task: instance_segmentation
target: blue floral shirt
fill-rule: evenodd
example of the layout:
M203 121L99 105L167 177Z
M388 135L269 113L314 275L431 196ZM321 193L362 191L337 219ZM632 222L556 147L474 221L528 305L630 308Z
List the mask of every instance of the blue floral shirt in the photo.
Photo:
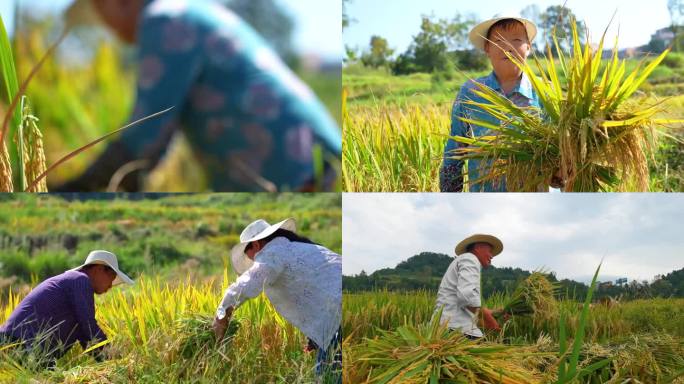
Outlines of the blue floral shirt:
M165 151L173 132L180 128L187 137L197 158L207 171L211 189L218 191L241 191L262 190L258 180L274 185L280 190L294 190L314 178L313 148L320 147L324 153L339 158L341 151L341 132L337 125L314 94L281 60L268 45L252 28L224 6L210 0L147 0L138 29L139 71L135 109L131 120L135 120L173 106L171 111L124 131L119 139L133 157L151 159L156 163Z
M460 118L465 118L488 121L497 124L502 123L497 119L478 107L465 104L464 101L469 100L480 102L487 102L471 91L478 88L475 81L503 94L501 87L493 72L488 75L474 80L470 80L461 87L452 108L451 130L450 136L478 137L488 135L495 135L496 133L487 128L473 125L463 122ZM440 172L440 191L445 192L460 192L463 188L463 161L451 158L454 150L465 145L450 138L445 145L443 162ZM527 76L523 74L520 82L516 88L505 96L519 106L524 107L532 106L542 109L539 100ZM469 160L467 172L470 192L506 192L505 182L494 183L489 181L477 183L472 182L479 178L482 165L480 161Z

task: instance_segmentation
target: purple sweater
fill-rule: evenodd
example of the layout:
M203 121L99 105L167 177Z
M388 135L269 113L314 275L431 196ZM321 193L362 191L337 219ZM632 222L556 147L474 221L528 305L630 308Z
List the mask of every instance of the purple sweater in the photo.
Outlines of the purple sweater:
M68 271L44 281L32 290L21 302L6 321L0 328L0 333L4 333L18 339L31 340L37 335L44 334L46 330L54 329L49 340L49 347L63 346L62 352L66 351L77 341L85 348L88 343L92 341L97 342L105 340L106 336L95 321L94 292L88 276L84 273L79 271Z

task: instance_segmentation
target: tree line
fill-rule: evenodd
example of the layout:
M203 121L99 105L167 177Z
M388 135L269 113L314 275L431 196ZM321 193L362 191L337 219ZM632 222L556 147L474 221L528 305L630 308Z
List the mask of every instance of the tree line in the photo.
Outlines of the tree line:
M396 52L386 37L375 35L371 36L369 46L362 51L356 48L346 46L346 64L357 63L368 68L386 68L394 75L404 75L418 72L429 73L440 73L449 79L456 68L463 70L484 70L488 68L488 60L484 53L472 48L468 40L468 31L480 21L472 14L464 15L457 12L452 18L439 18L434 15L423 15L418 33L414 35L411 43L404 52ZM547 53L547 47L551 47L552 54L557 55L553 40L553 34L557 37L561 51L570 52L570 42L572 23L576 23L577 30L581 41L585 41L586 27L581 21L575 21L576 17L570 8L559 5L550 6L543 10L535 4L522 8L520 15L536 23L538 30L537 38L532 42L533 51ZM672 40L663 40L661 35L655 34L646 46L638 47L640 51L658 53L670 46L676 51L681 50L681 35L684 31L684 0L668 0L668 8L671 18L671 24L668 28L673 34ZM352 0L343 0L343 29L348 27L356 21L348 15L346 6Z
M427 290L436 292L444 274L454 258L445 254L429 252L423 252L399 263L395 268L386 268L378 270L369 275L363 271L357 275L349 276L343 276L343 287L346 292L354 292L380 290L401 291ZM684 268L665 275L657 275L651 282L634 280L623 284L615 284L611 282L600 283L598 289L593 296L598 299L611 297L615 298L630 299L661 297L684 297ZM482 270L481 284L483 297L488 297L495 292L512 292L520 281L529 276L531 272L516 268L506 267L500 268L493 266ZM586 296L589 287L583 283L568 279L559 280L554 272L548 272L547 276L551 282L558 283L558 297L582 298Z

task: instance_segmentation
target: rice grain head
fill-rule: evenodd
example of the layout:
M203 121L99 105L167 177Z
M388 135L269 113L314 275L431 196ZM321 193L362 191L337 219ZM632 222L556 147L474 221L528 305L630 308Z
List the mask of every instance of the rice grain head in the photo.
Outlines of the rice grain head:
M43 137L38 127L38 118L32 115L29 104L24 100L22 112L21 124L21 128L23 132L23 152L21 155L23 159L24 173L24 185L28 185L40 175L46 171L46 162L43 144ZM44 178L34 186L26 190L26 192L48 192L46 182L46 178Z
M2 144L2 154L0 154L0 192L13 192L12 170L8 151L6 146L4 142Z

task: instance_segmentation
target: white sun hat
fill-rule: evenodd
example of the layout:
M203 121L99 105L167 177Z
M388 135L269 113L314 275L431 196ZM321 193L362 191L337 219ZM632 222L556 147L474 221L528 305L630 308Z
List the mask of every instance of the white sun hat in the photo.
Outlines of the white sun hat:
M532 42L536 36L537 32L537 27L533 22L517 15L497 15L490 19L482 22L473 27L469 34L469 41L477 48L484 51L484 48L488 31L497 21L508 19L513 19L522 23L525 27L529 41Z
M66 10L63 15L65 21L68 27L71 27L85 25L93 25L100 24L102 21L93 4L93 0L74 0L70 6Z
M491 235L485 234L475 234L468 237L463 240L455 247L455 251L456 255L460 255L467 252L467 249L470 244L479 243L486 243L492 245L492 255L495 256L499 254L503 249L503 243L496 237Z
M262 219L258 219L247 226L242 232L240 236L240 243L233 247L231 253L231 261L235 272L240 275L246 271L253 265L253 261L246 255L245 248L250 242L266 238L280 228L294 232L296 231L296 224L294 218L289 218L272 225Z
M118 265L118 261L116 255L110 252L103 250L95 250L90 252L83 264L71 270L77 270L85 266L93 264L105 265L109 267L116 272L117 276L113 282L112 281L112 285L117 285L122 283L131 284L135 283L127 275L120 271Z

